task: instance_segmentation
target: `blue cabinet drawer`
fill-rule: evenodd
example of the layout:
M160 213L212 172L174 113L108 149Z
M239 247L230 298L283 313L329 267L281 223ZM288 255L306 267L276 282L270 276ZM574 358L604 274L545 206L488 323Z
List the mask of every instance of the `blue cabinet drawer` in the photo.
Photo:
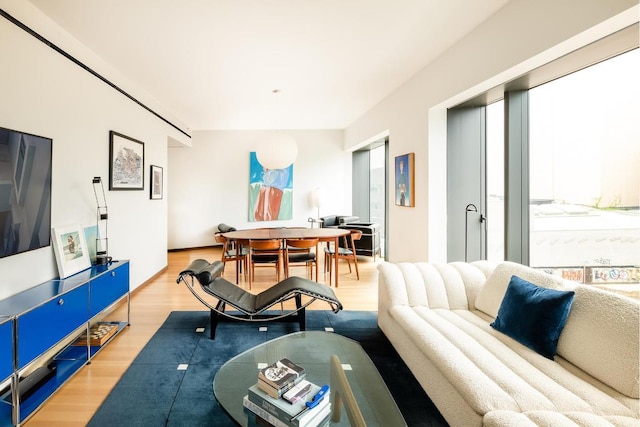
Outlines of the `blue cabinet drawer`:
M2 381L10 376L13 372L12 359L12 336L13 322L9 319L0 324L0 381Z
M88 285L85 284L59 296L52 300L24 314L17 319L17 339L19 368L23 367L45 352L74 330L88 321Z
M89 285L90 289L89 294L90 298L89 307L89 316L92 317L96 315L123 296L129 291L129 263L127 262L90 281Z

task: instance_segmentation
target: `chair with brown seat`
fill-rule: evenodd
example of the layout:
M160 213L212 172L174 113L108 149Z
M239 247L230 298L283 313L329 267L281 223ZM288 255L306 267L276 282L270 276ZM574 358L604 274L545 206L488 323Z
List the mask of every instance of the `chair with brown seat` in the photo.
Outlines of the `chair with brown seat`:
M225 267L227 262L236 262L236 251L238 251L238 258L239 263L238 267L246 276L248 268L248 249L234 241L231 241L223 236L222 233L215 233L214 237L217 243L221 243L223 245L221 259ZM224 267L223 272L224 274Z
M278 239L270 239L266 240L248 240L249 252L249 262L250 266L249 271L249 288L250 290L255 271L256 264L267 264L274 265L276 269L277 281L280 282L280 271L281 255L282 251L281 246L281 241Z
M349 271L351 274L351 260L354 263L356 272L357 280L359 280L359 275L355 245L355 241L359 240L362 235L362 231L358 230L350 230L350 234L343 237L345 247L337 247L337 256L338 260L343 259L347 260L349 267ZM336 255L336 248L332 247L327 247L324 249L325 255L325 273L328 269L329 275L329 284L331 283L332 269L334 258Z
M285 278L289 278L289 267L292 265L303 265L309 269L309 279L313 278L313 267L315 266L316 273L315 276L315 281L318 281L317 255L318 245L318 238L301 238L299 239L287 239L284 246L285 250L284 260ZM315 248L315 252L310 250Z

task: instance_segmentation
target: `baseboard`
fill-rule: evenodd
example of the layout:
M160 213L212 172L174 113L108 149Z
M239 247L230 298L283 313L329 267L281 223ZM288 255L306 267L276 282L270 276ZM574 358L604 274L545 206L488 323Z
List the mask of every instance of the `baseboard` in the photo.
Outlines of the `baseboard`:
M168 249L168 252L177 252L195 250L202 249L217 248L222 247L222 244L216 244L212 245L200 246L195 247L181 248Z

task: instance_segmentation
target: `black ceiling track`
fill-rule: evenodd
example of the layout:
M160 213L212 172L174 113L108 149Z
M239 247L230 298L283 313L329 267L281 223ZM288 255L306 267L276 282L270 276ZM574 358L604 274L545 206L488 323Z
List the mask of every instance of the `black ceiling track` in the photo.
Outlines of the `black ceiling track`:
M83 69L97 78L129 99L161 120L191 139L189 134L143 103L115 84L76 58L41 35L32 29L9 14L4 10L0 8L0 15L38 40L57 52Z

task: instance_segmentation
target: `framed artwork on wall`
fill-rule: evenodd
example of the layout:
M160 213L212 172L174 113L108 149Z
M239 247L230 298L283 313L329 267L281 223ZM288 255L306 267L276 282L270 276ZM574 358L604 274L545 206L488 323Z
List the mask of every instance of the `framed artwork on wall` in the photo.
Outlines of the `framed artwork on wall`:
M415 181L414 160L414 153L410 153L404 155L395 157L395 204L398 206L415 207L415 190L414 185Z
M114 131L110 131L109 172L109 190L143 190L144 186L144 143L137 140Z
M73 225L52 228L52 242L57 262L58 270L60 278L65 278L90 267L91 265L89 250L86 241L84 230L81 225Z
M284 169L267 169L260 164L255 152L250 152L250 159L249 196L249 222L284 220L292 219L293 207L293 163Z
M163 198L163 168L155 165L151 165L150 170L150 199L154 200L158 200Z

